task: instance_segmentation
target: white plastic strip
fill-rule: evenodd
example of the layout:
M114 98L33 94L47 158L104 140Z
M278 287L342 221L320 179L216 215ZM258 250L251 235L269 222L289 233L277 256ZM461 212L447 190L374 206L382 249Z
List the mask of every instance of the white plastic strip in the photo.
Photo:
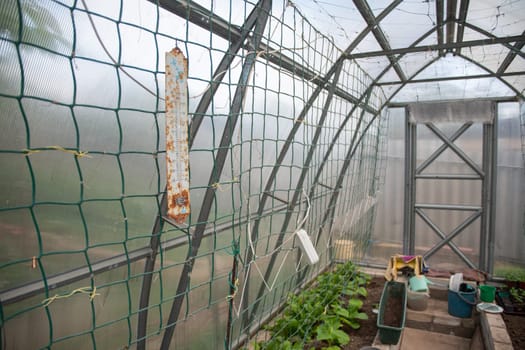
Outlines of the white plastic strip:
M420 123L457 122L464 123L469 122L492 123L494 118L494 103L491 101L451 101L447 102L435 102L413 103L408 105L407 107L411 123Z

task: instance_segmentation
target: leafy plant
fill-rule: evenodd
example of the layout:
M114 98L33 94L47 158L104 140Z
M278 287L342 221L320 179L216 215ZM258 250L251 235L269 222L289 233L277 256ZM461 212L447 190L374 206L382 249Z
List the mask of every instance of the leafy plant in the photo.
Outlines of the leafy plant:
M350 337L345 332L340 329L342 325L340 319L336 316L332 316L327 319L321 324L316 328L317 340L324 340L328 342L329 346L332 346L333 344L340 345L345 345L350 341Z
M523 269L516 269L518 270L513 270L506 272L504 276L507 281L517 282L518 281L525 281L525 270Z
M321 274L313 287L296 295L292 294L288 296L287 304L282 314L272 323L264 328L270 332L271 337L270 341L257 343L256 349L275 350L302 349L304 345L314 340L328 345L322 349L335 350L348 343L350 339L344 328L349 327L357 330L360 326L360 321L368 319L367 315L359 311L363 304L362 298L367 296L366 286L371 277L358 271L359 270L350 262L339 266L332 272Z
M521 288L518 288L514 287L509 290L510 294L515 301L520 304L525 302L525 290Z

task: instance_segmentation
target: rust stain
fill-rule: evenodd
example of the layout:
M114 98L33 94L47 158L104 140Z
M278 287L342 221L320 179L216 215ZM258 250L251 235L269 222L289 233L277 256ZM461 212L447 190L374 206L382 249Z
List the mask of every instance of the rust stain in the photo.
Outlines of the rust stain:
M188 123L187 88L187 61L179 48L175 48L166 54L166 95L165 103L166 109L166 146L167 168L167 178L168 216L173 219L178 223L183 224L190 214L189 175Z

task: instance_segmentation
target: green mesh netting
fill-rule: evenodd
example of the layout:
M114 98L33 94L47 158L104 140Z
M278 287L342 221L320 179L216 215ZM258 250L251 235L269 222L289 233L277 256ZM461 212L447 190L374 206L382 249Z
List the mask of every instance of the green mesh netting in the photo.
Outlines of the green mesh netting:
M280 306L287 296L327 268L334 261L356 259L366 250L374 219L376 194L382 178L384 118L378 113L384 99L380 89L369 89L370 78L355 62L341 59L342 54L333 41L311 26L292 3L229 1L204 5L183 1L55 1L5 0L0 3L0 131L0 228L2 235L0 259L1 343L3 349L27 349L228 348L242 343ZM164 53L178 46L188 59L191 215L186 225L177 225L165 217ZM307 231L320 255L320 263L310 267L299 248L293 232L302 227Z

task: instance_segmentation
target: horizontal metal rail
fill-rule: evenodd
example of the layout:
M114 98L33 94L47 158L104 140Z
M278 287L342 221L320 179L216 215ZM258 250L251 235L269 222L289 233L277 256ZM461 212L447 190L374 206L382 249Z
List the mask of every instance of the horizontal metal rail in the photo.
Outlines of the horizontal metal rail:
M394 55L411 53L424 52L443 50L450 50L458 48L481 46L521 42L525 41L525 37L521 35L514 35L516 36L500 37L483 39L468 41L446 44L440 44L411 47L387 50L363 52L361 53L350 54L346 56L349 59L355 59L368 58L382 56ZM523 56L523 53L518 52L517 55Z
M489 78L506 77L517 76L521 76L525 74L522 70L518 72L496 73L479 74L464 76L438 77L440 78L429 78L413 79L407 82L407 84L425 83L438 82L444 82L458 80L482 79ZM402 83L402 81L389 81L379 82L375 85L379 86L394 85L398 85Z
M480 176L473 174L474 175L464 174L420 174L415 176L416 179L426 179L447 180L481 180L484 178Z
M425 209L446 210L468 211L479 211L483 209L479 206L459 205L432 204L424 204L418 203L420 204L415 204L415 208Z
M52 290L72 283L99 273L105 272L145 258L153 253L150 247L146 246L132 251L126 254L120 254L110 258L91 264L91 268L85 266L70 270L47 278L47 290ZM0 301L3 306L17 302L39 294L46 290L46 286L43 281L35 281L24 285L0 292ZM230 222L209 227L205 231L203 237L207 237L217 233L223 232L235 227L245 224L251 220L251 216L242 219L234 224ZM168 240L162 243L160 249L167 251L180 247L188 243L186 235ZM266 210L262 216L268 216L288 209L288 205L280 205L280 206Z
M474 99L458 99L444 100L441 102L452 102L459 101L463 102L474 101L492 101L497 103L504 102L519 102L519 98L516 96L501 96L497 97L478 98ZM404 108L413 103L423 103L420 101L407 101L403 102L390 102L385 105L389 108Z

